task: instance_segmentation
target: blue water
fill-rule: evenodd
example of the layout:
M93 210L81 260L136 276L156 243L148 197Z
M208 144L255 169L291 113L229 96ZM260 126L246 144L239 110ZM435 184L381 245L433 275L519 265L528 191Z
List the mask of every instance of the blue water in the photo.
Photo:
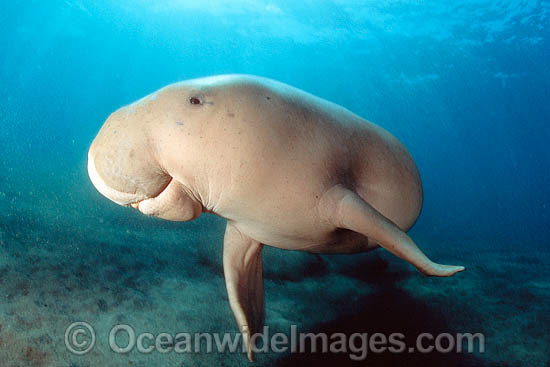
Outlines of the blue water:
M0 12L0 193L3 260L14 278L22 276L10 256L46 244L62 247L63 238L71 238L72 256L95 249L94 240L107 252L118 247L96 234L115 224L121 226L121 236L143 228L169 236L172 231L184 231L194 238L221 238L223 223L209 219L193 224L171 224L142 218L101 198L90 183L85 170L87 147L110 112L174 81L225 73L245 73L271 77L337 103L392 132L409 149L420 171L424 188L424 209L410 235L430 242L440 258L448 252L480 272L478 284L508 276L503 284L514 285L523 266L538 274L529 279L548 291L547 262L537 262L550 246L550 2L529 0L407 1L274 1L102 0L30 1L5 1ZM543 365L549 360L526 361L512 346L536 334L540 343L522 346L528 352L549 350L537 328L546 327L541 304L548 301L537 292L500 294L490 287L473 298L493 296L506 302L526 302L509 313L535 311L535 326L518 328L518 342L503 336L497 344L519 357L511 361L509 355L490 350L479 360L487 363ZM521 250L524 258L495 274L488 270L494 254L504 258ZM0 331L13 330L19 341L30 330L8 327L14 316L5 307ZM491 310L477 329L497 330ZM37 280L27 273L30 290L41 288ZM109 267L109 255L92 268ZM278 291L266 295L266 306L277 297ZM34 349L55 347L37 342ZM217 273L221 298L224 282ZM294 317L308 319L304 309ZM231 314L223 315L231 329ZM212 245L218 255L222 244ZM55 365L49 356L44 365ZM88 365L84 356L79 365ZM329 322L340 315L331 314Z

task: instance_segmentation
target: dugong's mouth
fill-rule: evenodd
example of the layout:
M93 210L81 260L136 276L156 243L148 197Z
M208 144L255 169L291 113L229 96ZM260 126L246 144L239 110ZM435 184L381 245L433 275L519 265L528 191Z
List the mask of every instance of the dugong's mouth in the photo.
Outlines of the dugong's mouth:
M160 190L156 195L150 196L144 199L138 200L134 202L128 204L125 206L130 206L138 210L140 210L140 209L139 205L148 203L148 202L158 198L166 189L170 184L174 178L170 178L170 179Z
M160 195L172 181L171 177L165 185L161 187L157 193L153 195L147 195L143 194L122 192L115 189L106 184L97 171L92 154L88 154L88 174L92 183L101 194L114 202L122 206L130 206L139 209L139 205L149 200L154 199Z

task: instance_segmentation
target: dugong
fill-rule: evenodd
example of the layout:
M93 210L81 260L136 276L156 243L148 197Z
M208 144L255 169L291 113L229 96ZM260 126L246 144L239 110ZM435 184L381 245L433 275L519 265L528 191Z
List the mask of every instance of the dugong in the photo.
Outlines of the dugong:
M144 214L174 221L190 221L205 213L211 213L227 219L223 248L223 265L229 303L248 349L248 358L252 359L251 336L263 326L264 305L261 250L264 245L290 250L299 250L315 253L358 253L381 247L410 263L425 275L446 276L462 271L465 267L438 264L430 260L406 233L418 217L423 197L420 177L412 158L400 142L384 129L335 104L274 80L248 75L222 75L179 82L165 87L127 106L120 108L109 116L90 146L88 156L88 171L90 179L99 192L117 204L135 208Z

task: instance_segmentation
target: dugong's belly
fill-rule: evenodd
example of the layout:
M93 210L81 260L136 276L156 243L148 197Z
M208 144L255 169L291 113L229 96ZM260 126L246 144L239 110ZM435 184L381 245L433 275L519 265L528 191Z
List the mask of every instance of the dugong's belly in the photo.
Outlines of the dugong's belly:
M314 231L290 232L285 232L283 228L272 226L267 223L261 223L250 221L242 221L237 223L237 227L244 233L258 241L264 244L282 249L293 250L300 250L315 253L352 253L368 251L377 248L378 244L358 233L348 230L342 229L317 227Z

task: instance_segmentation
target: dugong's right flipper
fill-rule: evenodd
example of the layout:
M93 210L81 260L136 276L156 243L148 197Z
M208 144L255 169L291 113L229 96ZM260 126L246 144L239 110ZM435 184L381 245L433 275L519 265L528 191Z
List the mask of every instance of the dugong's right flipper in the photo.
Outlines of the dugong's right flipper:
M263 245L243 234L229 221L225 232L223 254L223 263L225 279L229 302L237 322L247 349L248 360L252 361L252 352L251 337L262 328L264 311L263 294L263 284L261 252Z
M407 234L391 221L385 217L355 193L341 186L335 186L326 193L320 205L320 209L326 219L339 228L345 228L362 234L375 241L382 247L416 267L421 273L431 276L450 276L465 269L463 266L456 266L439 264L432 261L422 252Z

